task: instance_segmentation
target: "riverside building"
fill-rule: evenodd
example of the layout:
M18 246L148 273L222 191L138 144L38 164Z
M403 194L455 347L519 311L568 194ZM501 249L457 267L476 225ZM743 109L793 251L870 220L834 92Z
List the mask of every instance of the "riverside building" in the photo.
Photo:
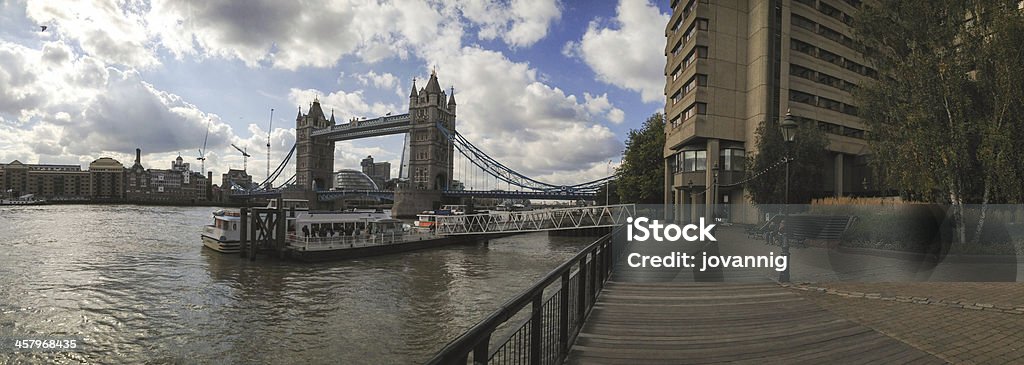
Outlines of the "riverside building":
M685 219L711 215L739 222L756 222L758 215L741 187L723 187L704 193L707 188L716 185L727 185L743 180L746 156L756 153L755 131L763 120L779 122L788 109L799 123L812 123L825 132L829 142L824 154L829 156L821 187L813 187L817 196L866 195L871 191L865 126L859 118L852 92L865 80L879 76L856 49L852 37L851 23L862 3L857 0L673 0L672 15L666 27L665 106L666 129L665 162L665 201L676 207L676 216Z

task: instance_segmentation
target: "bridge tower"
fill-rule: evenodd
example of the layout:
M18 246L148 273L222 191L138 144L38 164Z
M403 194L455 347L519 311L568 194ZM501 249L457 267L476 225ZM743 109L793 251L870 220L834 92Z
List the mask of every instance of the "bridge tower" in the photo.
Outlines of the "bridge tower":
M333 110L329 119L325 117L318 98L311 104L307 114L303 115L300 107L296 120L296 184L307 191L326 190L333 186L334 153L335 142L324 138L315 138L310 135L314 129L327 128L336 125Z
M424 210L429 210L441 200L441 193L451 185L454 171L454 146L437 127L438 123L453 133L456 129L456 103L453 89L450 97L441 88L437 79L436 72L432 71L426 87L417 90L414 79L409 101L409 114L411 121L411 128L409 132L409 153L408 170L409 182L397 190L393 210L396 216L412 216Z

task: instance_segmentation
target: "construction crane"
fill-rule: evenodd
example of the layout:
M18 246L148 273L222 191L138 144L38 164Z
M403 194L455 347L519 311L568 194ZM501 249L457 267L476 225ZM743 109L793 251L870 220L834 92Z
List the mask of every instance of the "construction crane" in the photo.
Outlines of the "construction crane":
M202 171L202 175L206 177L205 164L206 159L205 155L207 144L209 132L209 119L208 122L204 139L203 147L199 151L199 156L197 160L201 161Z
M273 114L274 110L272 107L270 110L270 119L268 129L268 134L266 148L267 146L267 156L266 163L267 175L265 176L270 176L271 147L271 139L273 119ZM267 189L270 189L270 184L268 181Z
M230 145L244 155L243 156L243 171L247 171L247 158L252 156L247 153L245 149L240 148L237 146L233 144Z

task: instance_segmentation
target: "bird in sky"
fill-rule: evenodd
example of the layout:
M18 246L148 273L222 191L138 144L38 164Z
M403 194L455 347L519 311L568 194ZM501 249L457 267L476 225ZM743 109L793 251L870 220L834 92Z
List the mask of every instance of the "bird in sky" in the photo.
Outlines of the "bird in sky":
M46 31L48 27L44 25L40 26L41 29L40 30L41 32Z

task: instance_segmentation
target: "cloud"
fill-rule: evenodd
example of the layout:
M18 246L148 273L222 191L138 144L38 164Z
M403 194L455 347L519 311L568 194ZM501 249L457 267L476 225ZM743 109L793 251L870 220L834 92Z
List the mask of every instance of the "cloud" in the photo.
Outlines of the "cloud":
M398 86L399 82L398 78L392 74L387 72L378 75L375 71L371 71L366 74L358 75L354 76L360 81L361 85L371 85L377 88L384 89L394 88Z
M624 89L639 92L644 102L650 103L663 101L664 76L662 71L664 67L664 57L663 52L664 42L663 27L668 21L669 14L661 14L657 7L645 0L620 0L615 18L609 26L604 26L598 21L592 21L583 37L578 41L567 42L562 51L565 56L582 59L597 75L599 80Z
M457 1L457 6L463 15L479 27L477 34L478 38L485 40L500 38L508 45L513 48L530 46L546 36L551 23L561 18L561 10L555 0L514 0L507 4L496 2L473 0Z
M402 110L397 106L380 102L367 102L361 90L350 92L342 90L328 93L314 89L303 89L291 88L287 97L292 104L303 105L303 114L308 112L308 106L314 98L318 97L322 108L328 118L334 113L338 123L347 123L350 118L374 118L388 113L401 114L408 110Z
M610 112L613 108L604 95L605 106L599 101L591 101L592 105L588 106L586 93L583 101L541 81L536 70L524 62L511 61L501 53L474 47L464 47L457 53L426 53L427 61L438 60L438 78L442 84L455 83L458 103L457 129L473 143L495 159L520 172L532 177L545 176L550 183L567 184L583 182L604 176L592 167L620 154L623 146L617 136L601 122L604 118L601 114Z
M26 4L26 15L39 24L48 25L48 32L54 32L75 41L87 53L102 60L106 63L125 65L135 67L148 67L158 65L159 61L152 52L152 47L148 37L145 21L139 11L125 11L120 4L109 1L81 1L61 2L38 0L28 0ZM141 6L140 4L130 3L125 7L132 8Z

